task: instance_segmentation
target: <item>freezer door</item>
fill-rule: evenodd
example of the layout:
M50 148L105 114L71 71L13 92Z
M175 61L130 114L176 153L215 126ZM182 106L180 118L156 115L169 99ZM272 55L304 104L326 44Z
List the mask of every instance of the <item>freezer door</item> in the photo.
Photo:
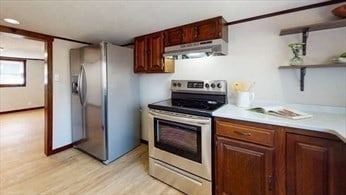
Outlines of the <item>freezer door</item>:
M104 96L106 96L106 91L104 87L105 83L103 83L105 75L103 75L104 69L105 67L102 62L101 47L99 46L90 46L81 48L81 54L80 52L81 60L80 69L78 77L78 81L79 101L82 107L82 122L83 132L80 137L83 137L74 146L101 160L107 160L106 141L106 127L104 124L104 112L105 114L104 105Z

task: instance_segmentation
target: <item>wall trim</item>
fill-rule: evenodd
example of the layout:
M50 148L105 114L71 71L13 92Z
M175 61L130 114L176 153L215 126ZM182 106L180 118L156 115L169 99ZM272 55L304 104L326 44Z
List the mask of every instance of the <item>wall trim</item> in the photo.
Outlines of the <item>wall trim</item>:
M27 58L19 57L5 56L0 56L0 59L5 59L6 60L7 59L12 60L10 59L17 60L34 60L41 61L45 61L45 59L35 58Z
M67 41L79 43L83 44L92 45L92 43L81 41L67 38L56 36L52 36L56 39L58 39Z
M140 139L140 142L144 144L148 144L148 141L144 140L145 139Z
M274 12L257 16L247 18L233 21L227 23L224 25L233 25L241 23L249 22L250 21L262 19L276 16L281 15L287 14L291 13L305 10L310 9L326 6L339 3L344 2L344 0L330 0L332 1L327 1L314 4L293 8L276 12Z
M72 142L71 144L66 145L52 150L51 153L51 155L54 154L58 153L73 147L73 146Z
M0 32L12 33L15 34L22 33L31 34L35 34L35 36L43 38L42 37L48 38L46 37L48 37L53 40L54 39L60 39L62 40L74 42L84 44L91 45L92 43L76 40L71 39L57 36L44 34L32 31L29 31L22 29L10 27L8 26L0 25Z
M42 109L45 107L43 106L38 106L40 107L35 107L20 109L12 110L0 112L0 114L7 114L16 112L29 111L38 109Z

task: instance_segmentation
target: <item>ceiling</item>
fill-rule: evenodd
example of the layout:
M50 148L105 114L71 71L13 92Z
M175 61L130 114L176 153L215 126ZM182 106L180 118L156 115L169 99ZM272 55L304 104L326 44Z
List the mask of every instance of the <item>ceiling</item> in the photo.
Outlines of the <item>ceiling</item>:
M223 16L228 22L273 12L321 2L326 0L251 0L227 0L172 0L152 1L146 0L138 1L130 0L126 1L114 0L66 0L62 1L52 0L48 0L44 1L40 0L31 1L23 0L0 0L0 24L56 36L94 43L104 40L120 45L132 42L133 37L145 34L184 24L193 22L217 16ZM11 25L3 21L2 18L11 18L19 20L21 24L17 25Z
M0 52L0 56L12 57L29 58L40 59L44 59L45 48L45 44L41 41L37 41L23 38L22 36L0 32L0 46L5 49L4 50Z

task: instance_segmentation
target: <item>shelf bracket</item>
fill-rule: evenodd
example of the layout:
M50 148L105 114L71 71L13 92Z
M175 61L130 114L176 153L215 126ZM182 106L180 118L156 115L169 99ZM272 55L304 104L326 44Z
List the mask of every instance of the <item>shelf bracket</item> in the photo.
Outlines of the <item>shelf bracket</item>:
M309 28L304 28L302 32L302 42L304 43L303 46L302 51L302 55L304 56L306 55L307 41L309 33Z
M304 84L306 72L306 67L302 67L301 69L300 67L300 91L304 91Z

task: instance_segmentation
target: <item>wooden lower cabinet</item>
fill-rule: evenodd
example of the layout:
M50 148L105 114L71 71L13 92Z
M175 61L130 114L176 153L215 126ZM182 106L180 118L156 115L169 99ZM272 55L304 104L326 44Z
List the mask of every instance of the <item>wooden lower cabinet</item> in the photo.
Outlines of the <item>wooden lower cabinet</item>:
M331 134L307 130L234 120L215 118L214 172L214 194L231 195L266 195L270 194L287 195L346 195L346 143L342 142L339 138Z
M216 194L229 195L268 195L273 194L273 148L270 148L249 143L217 136L216 139L217 146L216 157L216 184L215 186Z
M339 141L330 140L321 138L287 133L287 154L287 160L286 164L287 170L287 194L292 195L346 195L346 155L345 144Z

